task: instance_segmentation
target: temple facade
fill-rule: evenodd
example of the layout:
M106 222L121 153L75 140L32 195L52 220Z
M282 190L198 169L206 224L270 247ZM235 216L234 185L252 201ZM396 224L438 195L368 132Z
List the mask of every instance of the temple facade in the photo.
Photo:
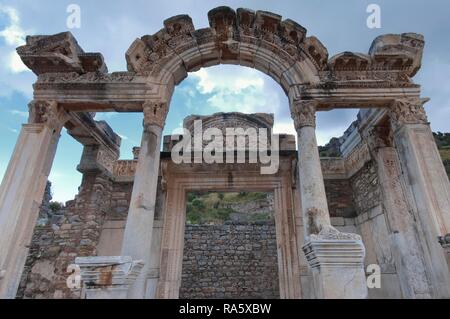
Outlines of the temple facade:
M317 298L450 298L450 201L449 182L428 122L420 86L412 81L420 66L425 41L421 35L412 33L382 35L374 40L367 54L344 52L330 58L324 45L297 23L270 12L218 7L208 13L210 28L195 29L190 16L180 15L167 19L159 32L135 40L126 53L128 71L109 73L101 53L85 53L70 33L27 37L27 44L17 49L22 60L38 77L34 87L34 98L29 105L29 121L23 126L0 188L0 298L180 298L185 242L187 193L197 191L251 191L273 193L274 236L276 244L277 294L284 299ZM216 64L233 64L254 68L272 77L286 93L297 136L280 134L270 148L279 160L277 172L261 175L262 162L227 163L195 162L196 153L192 152L193 163L174 163L172 155L174 137L162 135L174 88L191 72ZM36 225L62 127L85 148L78 169L83 175L78 196L66 205L62 217ZM339 157L320 158L316 139L316 113L341 108L359 108L358 118L340 139ZM119 160L120 138L105 121L95 121L95 112L141 112L143 116L142 141L130 160ZM194 120L202 120L205 128L251 128L272 130L274 119L272 114L221 113L208 116L191 116L184 120L185 129L192 133ZM379 269L381 285L375 288L368 283Z

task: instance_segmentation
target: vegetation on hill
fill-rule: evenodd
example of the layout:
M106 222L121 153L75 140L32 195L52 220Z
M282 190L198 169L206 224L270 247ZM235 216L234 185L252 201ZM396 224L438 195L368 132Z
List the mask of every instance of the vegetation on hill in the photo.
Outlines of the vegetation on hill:
M329 143L324 146L319 146L319 151L320 157L341 157L340 145L340 140L337 138L333 137L329 142Z
M188 215L186 219L188 224L221 224L232 219L232 214L238 214L232 208L226 207L230 204L243 204L250 202L267 199L267 193L255 192L223 193L225 192L213 192L203 193L193 192L188 194L186 211ZM267 220L271 218L270 214L262 212L261 213L251 214L249 221L254 221Z
M444 133L438 132L433 134L440 153L442 159L448 176L450 180L450 133Z

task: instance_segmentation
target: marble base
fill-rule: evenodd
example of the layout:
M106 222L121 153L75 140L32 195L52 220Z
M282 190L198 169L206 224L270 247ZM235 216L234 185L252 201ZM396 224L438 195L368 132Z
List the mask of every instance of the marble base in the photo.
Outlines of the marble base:
M365 249L362 241L358 240L312 240L302 247L308 262L312 269L316 299L364 299L368 297L368 292L364 268Z

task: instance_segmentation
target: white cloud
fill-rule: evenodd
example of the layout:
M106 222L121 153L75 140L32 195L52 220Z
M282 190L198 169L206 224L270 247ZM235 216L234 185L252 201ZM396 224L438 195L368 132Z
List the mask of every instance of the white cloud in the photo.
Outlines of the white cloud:
M191 74L199 80L197 87L200 92L204 94L212 93L216 91L227 91L228 93L239 94L244 90L251 87L262 89L264 86L264 80L259 72L251 69L239 67L222 66L220 67L205 69L201 69L198 71Z
M22 28L20 24L20 20L18 11L14 8L9 6L0 5L0 15L6 16L9 24L4 27L4 29L0 30L0 38L3 38L7 46L12 48L5 50L1 50L0 54L2 59L6 61L5 65L8 71L14 73L18 73L30 71L23 63L18 55L15 50L15 47L23 45L27 42L25 40L27 32Z
M9 46L19 46L25 44L25 37L26 33L20 25L20 20L19 15L16 9L12 7L8 6L0 5L0 13L5 15L8 17L10 24L0 31L0 37L3 37L6 42Z
M20 57L17 53L16 51L12 51L9 56L9 63L8 65L10 70L14 73L19 73L29 71L28 67L23 63Z
M21 111L13 109L14 110L10 110L10 113L14 115L17 115L21 117L27 118L29 114L29 113L25 111Z
M293 121L279 122L276 121L274 124L273 129L273 133L280 134L288 134L292 135L297 136L297 133L295 129Z
M78 187L80 184L80 175L78 174L65 173L57 170L53 168L49 176L49 180L52 184L52 189L53 201L64 202L73 199L78 192Z
M96 113L95 118L95 120L99 121L102 120L107 120L115 117L120 114L117 112L99 112L101 113Z
M220 111L237 111L245 113L263 112L272 113L279 111L281 97L284 93L280 90L276 90L274 85L271 85L272 80L258 71L253 69L243 67L224 65L219 66L206 69L202 69L192 74L197 81L196 90L201 94L207 94L211 95L207 101L210 106Z

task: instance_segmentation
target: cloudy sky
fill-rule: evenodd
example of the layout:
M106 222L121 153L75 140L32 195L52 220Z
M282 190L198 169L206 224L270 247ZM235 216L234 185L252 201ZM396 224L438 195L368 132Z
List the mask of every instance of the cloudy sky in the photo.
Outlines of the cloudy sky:
M426 107L434 131L450 131L450 1L390 0L381 1L349 0L343 1L327 0L302 1L296 0L256 1L174 0L168 1L132 0L117 1L53 0L16 1L0 0L0 178L3 176L21 127L27 117L27 105L32 95L32 84L36 77L26 69L15 52L15 48L24 43L26 34L52 34L67 30L67 9L70 4L77 4L81 9L81 28L71 30L85 51L103 53L110 71L121 71L127 69L124 54L135 38L157 32L166 18L183 13L190 14L197 28L208 26L207 12L216 6L227 5L234 8L243 7L274 12L298 22L308 29L308 34L317 36L328 49L331 56L343 51L367 52L373 39L380 34L389 33L416 32L425 35L426 46L422 69L415 78L416 82L422 84L423 95L432 98ZM165 132L167 134L180 125L184 117L190 114L210 114L221 111L270 112L275 114L275 127L278 132L294 133L294 129L289 115L287 99L282 91L272 79L254 69L232 66L216 66L193 73L177 87L172 103ZM53 183L54 199L60 201L70 200L76 193L82 177L75 168L79 161L83 148L63 131L50 179ZM141 114L97 114L97 119L105 119L122 138L121 158L130 158L132 147L140 144L141 128ZM318 119L318 144L324 144L333 136L339 136L355 118L357 110L337 110L319 114ZM366 24L368 4L379 4L381 11L381 29L369 29Z

